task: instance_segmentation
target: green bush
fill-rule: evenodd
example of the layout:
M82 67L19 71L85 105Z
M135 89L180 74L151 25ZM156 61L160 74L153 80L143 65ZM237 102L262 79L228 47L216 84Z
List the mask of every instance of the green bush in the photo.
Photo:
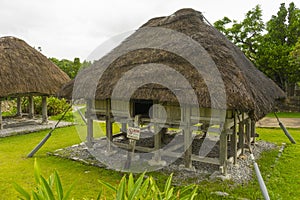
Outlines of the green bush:
M145 173L141 174L135 182L132 172L130 173L127 180L127 175L123 176L119 184L115 187L108 183L104 181L99 180L102 186L110 190L114 193L114 198L118 200L132 200L136 199L151 200L174 200L178 199L183 200L191 200L195 198L198 190L198 186L194 185L185 186L179 190L175 191L174 187L171 186L172 178L172 173L168 178L166 182L163 190L160 190L157 184L154 179L150 176L145 179ZM35 159L34 166L34 171L35 181L37 185L35 189L30 192L26 191L23 187L14 182L14 186L21 196L19 199L23 199L28 200L32 199L37 200L65 200L69 198L72 189L74 184L71 185L68 190L64 194L63 186L60 179L59 175L55 170L50 176L47 181L41 174L40 169L36 160ZM99 194L96 199L100 200L102 193L102 188Z
M57 115L62 113L69 107L69 103L64 99L59 99L55 97L51 97L47 98L47 105L48 115L50 116ZM34 97L34 104L35 114L42 114L42 97L38 96L39 97ZM28 98L22 98L22 112L24 113L28 113Z
M161 191L155 181L151 176L145 179L145 173L139 176L139 177L135 182L132 174L132 172L127 179L125 174L117 187L114 187L108 183L100 180L99 181L102 185L112 191L115 195L115 199L120 200L132 200L136 199L151 200L172 200L181 199L190 200L194 199L197 194L198 187L195 185L191 185L183 187L182 189L175 192L174 187L171 186L172 178L172 173L168 178L165 184L164 190ZM98 198L99 200L101 196L101 192Z
M23 188L19 185L15 183L14 185L15 189L19 192L22 197L19 197L19 199L32 200L30 199L39 200L67 200L73 187L73 185L72 184L65 194L63 188L59 175L55 170L53 174L51 174L47 181L41 174L40 169L36 160L35 159L34 166L34 173L36 184L37 184L36 189L31 191L31 193L28 192Z

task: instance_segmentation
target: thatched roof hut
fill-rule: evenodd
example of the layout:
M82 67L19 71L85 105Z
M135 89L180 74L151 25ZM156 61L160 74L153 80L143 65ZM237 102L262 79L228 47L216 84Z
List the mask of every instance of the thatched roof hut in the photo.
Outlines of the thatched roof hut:
M33 119L34 113L34 109L33 96L42 96L43 112L43 122L47 122L47 104L46 97L48 96L55 95L62 86L70 80L66 73L65 73L38 51L30 46L22 40L14 37L9 36L0 38L0 108L1 106L1 100L8 98L12 98L17 97L17 115L21 115L21 97L29 97L29 117ZM3 127L1 113L1 107L0 110L0 129Z
M255 122L271 111L276 104L277 100L285 98L285 94L275 83L256 68L234 44L207 22L201 13L192 9L182 9L169 16L156 18L150 20L105 56L95 62L92 66L81 71L75 79L63 87L59 95L75 99L87 99L87 142L91 148L94 144L93 133L93 121L95 117L106 120L106 132L107 140L124 148L129 147L114 140L112 133L112 122L118 122L122 124L122 132L127 134L127 138L138 140L143 128L140 123L153 127L148 129L153 135L153 146L149 147L138 145L134 149L144 152L149 152L154 154L153 160L149 160L149 164L161 165L161 155L177 158L179 148L183 150L185 166L189 168L192 166L192 160L220 165L221 173L226 173L228 154L227 142L230 136L230 154L236 163L238 152L243 152L245 141L250 145L255 138ZM175 127L182 130L183 136L175 136L179 139L168 147L162 145L161 138L167 127ZM204 134L204 143L209 142L196 153L192 151L193 130L201 130ZM216 140L210 140L208 135L212 133L212 137L219 136L219 158L204 158L209 151L205 146L214 146ZM155 150L163 148L161 154ZM145 165L138 162L136 166ZM139 134L133 136L134 131ZM111 145L107 145L109 152ZM131 131L125 131L129 127Z
M183 34L191 38L202 46L208 53L213 60L217 68L220 73L225 86L226 94L227 109L234 109L246 112L250 114L252 119L258 120L273 109L277 100L285 97L284 93L272 80L268 78L261 72L248 60L240 49L233 44L223 35L217 30L205 21L203 15L199 12L192 9L182 9L169 16L156 18L150 20L139 29L138 31L128 38L108 55L113 54L124 47L129 42L132 40L139 42L137 36L138 32L146 28L157 27L170 29ZM88 98L93 95L88 90L94 82L98 82L96 92L95 99L107 99L111 97L114 88L117 83L124 74L139 64L156 63L160 63L173 68L187 78L197 95L200 107L211 108L211 97L203 77L199 73L188 61L173 53L158 49L144 48L131 51L115 59L109 66L104 73L101 79L98 81L97 72L103 70L103 59L99 61L95 62L93 66L82 71L76 78L78 82L74 98ZM147 84L137 90L132 97L134 99L156 99L160 101L177 102L176 96L169 90L159 85ZM61 96L72 96L74 81L66 85L60 93ZM196 59L198 54L199 60L204 58L200 56L201 52L195 52L187 47L184 51ZM160 40L160 35L155 35L148 40ZM215 75L207 73L204 76L212 76L207 78L213 80ZM148 38L143 38L144 42ZM85 91L84 93L77 91ZM206 61L200 61L202 63Z
M67 82L71 79L53 63L50 61L43 55L35 49L30 46L22 40L14 37L1 37L0 40L0 98L9 97L22 96L27 94L44 95L55 95L60 88Z

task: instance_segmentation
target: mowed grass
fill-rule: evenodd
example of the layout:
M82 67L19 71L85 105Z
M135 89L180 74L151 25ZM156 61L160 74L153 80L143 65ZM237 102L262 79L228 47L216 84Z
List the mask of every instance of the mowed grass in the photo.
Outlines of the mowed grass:
M75 199L95 199L101 187L97 180L100 179L108 182L113 185L117 185L121 179L123 173L113 171L85 165L77 162L52 156L48 156L47 152L80 143L81 141L75 127L64 128L56 129L48 141L34 157L38 160L39 164L44 175L47 177L56 169L61 177L63 185L66 189L74 182L76 183L71 195ZM300 129L289 129L289 131L298 143L294 145L290 143L284 134L281 129L272 129L260 128L256 131L260 134L260 139L273 142L279 145L283 142L288 143L281 157L275 161L278 154L278 150L263 153L262 157L258 161L258 163L270 195L271 199L299 199L300 193L300 179L299 175L300 163L299 157L300 153ZM18 195L11 184L15 182L21 185L27 189L34 189L35 184L34 179L33 166L34 158L27 159L26 156L40 141L49 131L41 131L41 132L4 138L0 138L0 199L16 199ZM256 178L248 184L240 186L235 186L232 182L228 181L224 182L220 181L205 181L199 185L200 190L196 199L235 199L239 198L258 199L263 199ZM167 175L161 173L153 172L148 174L152 175L159 183L162 188ZM218 197L210 192L223 191L229 193L231 197ZM104 190L104 196L108 199L114 199L110 191Z
M300 118L300 112L279 112L281 113L276 113L279 118ZM266 115L266 117L270 117L275 118L275 117L274 113L270 113Z

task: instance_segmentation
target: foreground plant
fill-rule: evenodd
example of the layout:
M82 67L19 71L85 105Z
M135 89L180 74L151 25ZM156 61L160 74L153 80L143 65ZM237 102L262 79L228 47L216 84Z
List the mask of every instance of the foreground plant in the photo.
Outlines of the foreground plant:
M132 174L132 172L127 179L126 175L123 176L118 186L115 187L106 182L99 180L100 183L107 188L115 193L115 198L118 200L126 200L141 199L148 200L146 199L157 200L170 200L181 199L192 200L197 194L198 187L194 185L186 186L180 190L176 192L174 191L174 187L171 186L172 178L172 173L168 178L165 184L164 190L162 191L160 190L155 181L151 176L144 179L145 173L139 176L139 177L135 182ZM100 200L101 193L98 197Z
M18 198L28 200L32 199L37 200L67 200L73 187L73 185L64 193L61 181L59 176L57 172L55 171L53 172L47 180L41 175L40 169L36 160L35 159L34 166L34 174L36 185L37 183L36 189L31 191L32 192L27 192L26 190L16 183L14 183L14 186L16 190L20 193L21 197Z

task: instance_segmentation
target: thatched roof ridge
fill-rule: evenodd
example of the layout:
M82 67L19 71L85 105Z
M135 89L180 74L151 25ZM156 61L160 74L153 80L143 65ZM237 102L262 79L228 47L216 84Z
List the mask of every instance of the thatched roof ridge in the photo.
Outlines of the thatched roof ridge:
M30 46L24 41L14 37L8 36L6 37L1 37L0 40L0 98L8 97L12 97L26 95L30 94L43 95L55 95L62 86L71 79L60 69L56 65L50 61L43 55L35 49Z
M207 52L217 68L225 85L226 97L226 108L249 112L252 119L259 119L272 110L275 104L277 99L285 98L285 94L273 81L268 78L253 65L237 47L218 31L204 20L203 15L199 12L192 9L182 9L169 16L156 18L150 20L141 27L138 31L128 38L105 57L99 61L95 62L93 66L82 71L75 80L75 85L73 98L89 98L93 97L93 91L90 92L85 90L92 87L94 82L96 82L96 88L94 96L97 99L105 99L110 98L116 85L123 76L129 71L138 66L142 66L153 63L159 63L168 66L172 68L181 74L189 81L192 88L197 96L199 105L208 108L212 107L212 102L218 102L218 94L222 92L217 85L212 92L206 82L214 81L216 74L208 72L206 66L210 62L207 60L201 60L205 54L202 50L196 51L183 43L182 49L185 54L197 61L205 72L201 75L196 69L190 61L179 55L163 49L147 48L137 48L119 55L118 53L125 49L128 49L128 44L147 42L152 44L160 42L160 34L155 35L151 38L139 38L140 33L146 35L149 30L151 31L151 27L158 27L178 32L197 42ZM158 84L145 84L137 90L131 97L135 99L152 99L169 102L179 102L173 92ZM136 84L143 78L143 72L131 80L127 81L124 87L129 89ZM66 96L70 96L74 82L70 82L61 90L61 95ZM102 67L108 63L108 57L115 58L106 70ZM183 82L178 81L178 88L186 92L188 89L182 86ZM167 80L172 79L172 74L161 72ZM98 80L95 74L100 73L105 70L100 80ZM146 75L155 75L156 71L154 69ZM211 99L210 93L214 93L214 99ZM170 38L177 42L175 38L170 34ZM165 43L166 48L172 44ZM85 91L83 94L77 91Z

